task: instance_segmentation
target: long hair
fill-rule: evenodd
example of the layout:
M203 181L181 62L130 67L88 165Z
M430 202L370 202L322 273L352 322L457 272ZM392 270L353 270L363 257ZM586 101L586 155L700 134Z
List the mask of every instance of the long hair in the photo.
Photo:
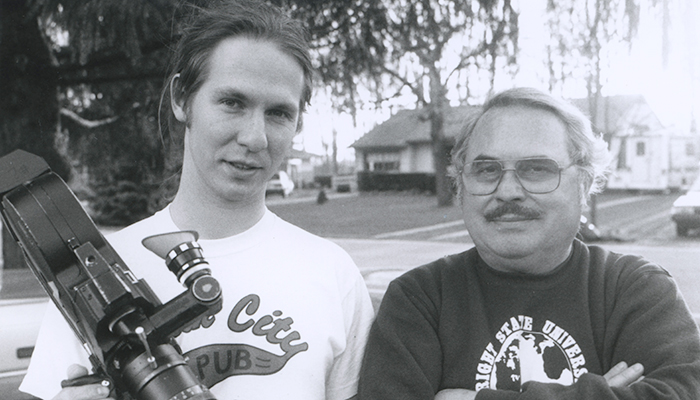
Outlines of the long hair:
M311 99L313 82L313 67L309 52L308 35L300 22L290 17L277 7L258 1L218 1L210 7L193 7L193 11L184 26L181 37L176 47L170 64L168 76L161 95L161 113L165 112L167 116L168 130L183 129L180 122L176 120L170 109L169 94L187 110L191 100L207 78L210 57L217 45L223 40L238 36L259 40L264 40L277 44L281 50L295 59L303 69L304 85L299 107L299 121L296 128L299 132L302 127L302 115ZM179 75L179 79L173 79Z

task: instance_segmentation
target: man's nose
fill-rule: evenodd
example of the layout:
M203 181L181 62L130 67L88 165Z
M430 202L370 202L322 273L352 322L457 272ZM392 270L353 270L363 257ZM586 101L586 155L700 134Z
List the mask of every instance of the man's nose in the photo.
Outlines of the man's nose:
M268 145L268 140L266 134L266 125L264 112L252 112L247 115L247 117L240 121L240 124L237 128L238 131L236 140L238 144L247 148L252 152L258 152L264 150Z
M525 190L522 185L514 170L510 169L505 169L496 189L495 196L500 199L508 201L509 200L522 199L525 195Z

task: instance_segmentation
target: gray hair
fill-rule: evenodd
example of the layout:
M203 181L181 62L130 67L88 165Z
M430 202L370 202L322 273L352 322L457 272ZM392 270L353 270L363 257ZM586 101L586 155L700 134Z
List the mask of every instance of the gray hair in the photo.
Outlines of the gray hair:
M593 133L589 119L576 107L547 93L531 88L514 88L499 93L486 102L479 112L470 117L467 123L458 136L452 152L453 178L459 194L463 192L463 182L461 175L465 165L465 158L471 136L478 121L491 109L518 106L539 109L551 112L563 122L567 128L569 143L569 154L573 164L578 168L581 187L581 204L585 206L593 193L600 193L604 188L610 168L611 157L607 144L601 136Z

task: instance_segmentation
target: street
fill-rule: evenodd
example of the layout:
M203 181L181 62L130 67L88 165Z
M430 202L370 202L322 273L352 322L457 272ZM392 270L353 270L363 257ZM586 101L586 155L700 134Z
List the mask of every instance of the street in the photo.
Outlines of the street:
M675 226L671 220L671 209L673 202L681 195L677 194L647 194L627 195L622 194L606 196L607 198L598 202L596 216L596 225L604 231L615 233L623 238L647 244L664 245L688 245L695 246L700 245L697 237L688 240L676 237Z
M679 194L606 194L598 199L596 207L596 225L605 234L618 240L595 243L614 251L641 255L667 269L676 280L697 322L700 322L700 290L696 289L700 281L700 235L696 234L683 238L677 237L670 216L671 205ZM390 281L407 270L432 261L445 255L461 252L473 245L457 213L452 211L450 219L427 226L413 226L408 229L393 230L389 229L379 234L371 234L360 237L345 236L331 239L349 252L361 270L376 308L386 288ZM2 292L0 298L7 302L24 297L41 295L41 288L27 269L9 269L3 272ZM30 398L16 393L22 375L21 371L0 372L0 393L8 393L12 400ZM314 202L315 198L274 199L269 203L288 204L299 202ZM354 194L331 194L331 201L338 201ZM38 312L36 323L41 318Z
M620 239L594 243L616 252L641 255L667 269L677 282L696 320L700 322L700 269L700 234L682 238L676 236L675 227L670 218L670 209L678 194L646 194L640 195L618 194L606 196L598 202L596 210L596 225L604 234ZM387 284L394 278L406 270L434 260L445 255L463 251L473 245L461 221L451 221L445 223L377 235L376 240L352 239L333 239L348 251L361 269L376 306Z
M676 237L674 225L671 220L670 212L673 201L678 198L679 194L651 194L607 193L597 198L595 214L595 224L605 236L613 237L626 242L632 241L652 245L699 245L700 241L692 238L684 240ZM461 220L455 220L429 226L417 227L410 229L391 232L385 232L373 237L377 239L392 239L426 241L441 241L465 243L470 243L467 232ZM585 216L591 221L591 211L587 211Z
M376 307L390 281L409 269L432 261L446 255L461 252L471 247L471 243L441 242L420 242L393 240L333 239L338 244L351 254L365 278L367 285ZM640 255L668 270L677 283L696 321L700 323L700 291L698 287L700 280L700 240L696 237L694 245L689 241L683 241L678 245L653 246L625 243L603 243L599 245L615 252Z

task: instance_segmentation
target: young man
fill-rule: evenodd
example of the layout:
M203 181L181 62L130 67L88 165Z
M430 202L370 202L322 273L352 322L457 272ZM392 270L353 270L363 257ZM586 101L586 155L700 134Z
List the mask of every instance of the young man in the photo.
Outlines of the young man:
M513 89L494 96L468 125L457 140L452 156L465 224L476 247L410 271L390 284L370 333L360 380L359 399L504 399L596 399L700 399L700 339L697 328L673 280L665 270L637 256L616 254L575 240L581 214L590 194L602 188L609 159L605 143L593 134L586 118L577 109L544 93L528 89Z
M276 173L301 125L302 114L311 96L312 70L303 28L277 9L261 3L224 3L212 9L200 10L185 31L176 53L168 88L173 116L184 128L184 156L179 190L171 204L157 214L110 236L109 241L135 274L146 281L164 303L184 290L160 259L141 245L143 237L180 230L197 230L199 241L214 276L222 285L224 304L211 326L180 335L177 339L193 370L218 399L348 399L355 395L360 363L373 311L363 279L349 255L333 243L310 234L276 217L264 205L266 182ZM73 363L88 367L86 355L53 306L43 325L29 371L20 389L42 398L87 399L107 397L99 384L61 389L58 383L68 375L71 379L87 372Z

